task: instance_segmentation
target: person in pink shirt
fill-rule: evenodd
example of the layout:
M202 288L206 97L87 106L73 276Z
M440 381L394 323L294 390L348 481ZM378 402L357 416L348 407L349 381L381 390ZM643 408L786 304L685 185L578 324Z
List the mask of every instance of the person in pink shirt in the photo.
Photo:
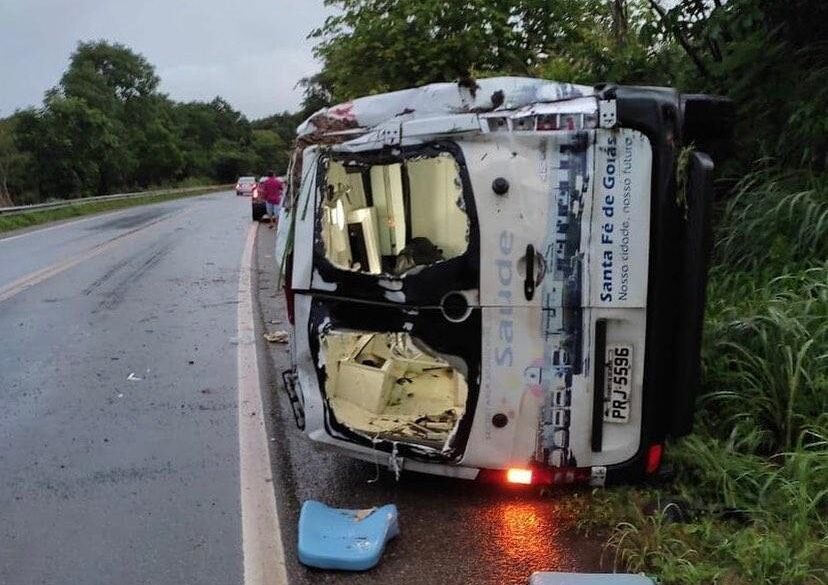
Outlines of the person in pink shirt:
M268 171L266 180L260 185L266 206L266 210L270 220L269 229L273 229L276 225L282 197L284 186L281 180L275 176L274 171Z

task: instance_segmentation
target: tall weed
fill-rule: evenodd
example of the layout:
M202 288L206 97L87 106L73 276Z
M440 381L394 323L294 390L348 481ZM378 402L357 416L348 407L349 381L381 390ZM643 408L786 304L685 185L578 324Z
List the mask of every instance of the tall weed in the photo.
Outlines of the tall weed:
M659 504L656 513L645 513L643 505L633 509L621 503L617 509L625 510L625 518L616 525L607 542L606 549L612 553L615 567L656 574L663 584L697 585L717 583L731 585L761 583L785 585L812 585L828 582L828 525L825 518L828 501L828 451L825 447L827 426L823 425L803 431L794 450L771 459L739 452L745 446L736 433L727 441L698 436L690 437L672 450L681 471L677 486L685 506L692 506L696 516L688 522L676 522L670 508L674 503Z
M805 172L785 172L766 163L763 167L746 175L738 184L722 210L722 220L717 230L715 249L717 263L732 271L764 269L769 263L777 266L811 260L828 258L828 178Z
M603 509L615 510L617 520L606 545L617 567L654 574L666 585L724 584L813 585L828 583L828 181L810 174L804 179L767 168L747 176L739 183L735 196L722 206L710 279L703 348L704 386L696 418L696 432L670 448L678 473L672 500L684 503L691 511L678 523L669 503L658 506L654 514L639 502L653 492L609 493ZM662 491L655 491L655 499L668 502Z
M702 411L713 416L727 428L750 429L760 434L764 452L789 451L802 430L828 409L828 264L773 279L764 287L756 288L730 308L714 307L707 325L705 355L705 376L707 393L703 400L711 406ZM742 296L747 292L744 281L735 285Z

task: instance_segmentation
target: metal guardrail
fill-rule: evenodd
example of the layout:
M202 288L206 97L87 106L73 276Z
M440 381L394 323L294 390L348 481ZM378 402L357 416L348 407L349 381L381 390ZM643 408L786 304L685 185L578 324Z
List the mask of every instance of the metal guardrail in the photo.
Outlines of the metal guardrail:
M208 189L216 189L216 190L229 188L232 184L224 184L222 185L208 185L197 187L192 187L173 189L165 189L98 196L54 201L50 202L30 205L6 207L0 207L0 215L11 215L50 209L55 209L90 203L150 196L164 194L179 194Z

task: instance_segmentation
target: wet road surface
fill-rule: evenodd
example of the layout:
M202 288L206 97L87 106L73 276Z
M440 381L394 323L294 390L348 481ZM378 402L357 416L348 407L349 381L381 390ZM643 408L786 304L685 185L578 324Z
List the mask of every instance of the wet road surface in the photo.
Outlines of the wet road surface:
M236 355L239 266L249 225L249 200L222 193L126 210L0 239L0 583L11 585L42 583L238 584L243 582ZM294 426L278 373L289 366L285 345L262 343L259 352L276 497L290 583L389 583L524 584L533 570L586 570L597 566L599 545L575 536L572 519L551 497L404 472L399 483L387 471L314 448ZM339 506L359 508L393 502L399 507L401 531L376 569L364 574L312 571L296 561L296 529L300 504L309 497ZM273 232L262 225L258 228L255 317L260 330L287 329L282 296L274 288Z
M574 530L575 519L550 495L541 496L532 490L505 488L403 471L399 483L388 470L314 447L294 425L289 405L281 384L280 372L290 366L286 345L272 344L265 349L265 367L270 383L272 452L288 568L293 583L462 584L526 584L533 570L588 571L597 569L602 551L599 542L582 538ZM334 506L360 509L394 502L399 510L401 535L389 545L378 567L365 574L315 571L302 567L296 560L298 509L306 499L317 499ZM257 246L259 306L263 330L288 329L282 294L275 289L273 270L273 233L261 226Z
M41 583L93 584L130 583L241 583L242 558L239 501L235 336L239 262L249 221L249 203L223 193L123 211L0 240L0 289L33 272L52 267L59 272L0 302L0 583L11 585Z

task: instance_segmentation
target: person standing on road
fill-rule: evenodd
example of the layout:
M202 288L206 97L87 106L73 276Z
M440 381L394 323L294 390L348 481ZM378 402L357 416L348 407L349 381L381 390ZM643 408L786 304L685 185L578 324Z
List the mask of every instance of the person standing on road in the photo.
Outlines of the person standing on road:
M267 228L272 229L277 225L277 218L279 211L284 187L282 181L276 177L274 171L268 171L266 180L261 185L266 206L266 211L269 217L270 223Z

